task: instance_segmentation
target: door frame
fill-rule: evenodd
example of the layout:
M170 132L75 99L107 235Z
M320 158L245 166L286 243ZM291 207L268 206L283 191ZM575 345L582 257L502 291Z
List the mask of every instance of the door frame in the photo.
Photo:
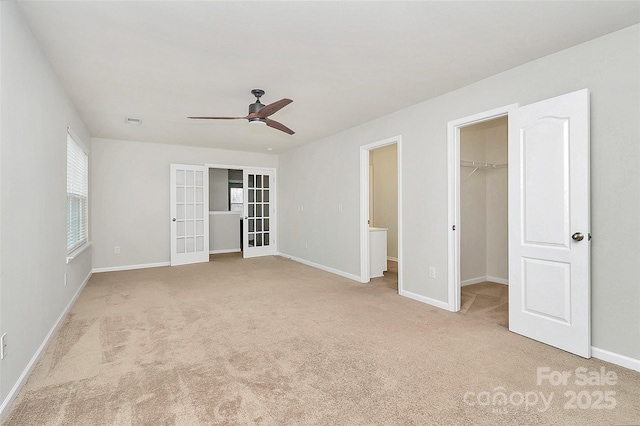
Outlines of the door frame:
M460 309L461 292L460 287L460 188L460 129L469 126L506 116L518 107L519 103L515 103L448 122L447 127L447 150L448 172L448 310L457 313Z
M277 176L277 168L273 167L269 167L245 165L235 165L212 163L205 163L204 165L209 169L213 168L228 169L240 169L244 171L244 169L249 169L273 172L273 177L275 186L275 190L273 194L270 194L273 200L273 204L274 208L273 213L274 214L272 227L275 231L274 250L275 254L279 253L278 246L279 235L278 234L278 211L277 200L278 192L277 187L278 183ZM244 242L244 233L246 228L243 227L243 235L241 235ZM242 216L244 217L245 211L243 210Z
M360 282L367 284L370 280L369 241L369 176L370 172L369 163L369 156L371 150L389 145L396 144L397 149L398 195L398 294L403 295L403 246L402 241L403 237L402 226L403 217L402 212L402 136L398 135L393 137L368 144L360 146Z

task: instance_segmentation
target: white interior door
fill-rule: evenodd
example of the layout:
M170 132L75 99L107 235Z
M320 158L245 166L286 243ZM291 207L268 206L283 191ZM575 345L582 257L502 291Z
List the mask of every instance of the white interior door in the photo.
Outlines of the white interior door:
M171 248L171 266L209 261L209 229L208 208L209 204L208 181L208 167L200 166L176 164L171 164L170 171Z
M243 187L244 191L244 213L243 236L243 258L277 254L275 241L276 235L275 228L276 224L275 215L275 187L274 170L244 169Z
M580 91L521 107L509 114L509 283L509 330L587 358L591 356L590 335L590 227L589 204L590 186L589 91L585 89Z

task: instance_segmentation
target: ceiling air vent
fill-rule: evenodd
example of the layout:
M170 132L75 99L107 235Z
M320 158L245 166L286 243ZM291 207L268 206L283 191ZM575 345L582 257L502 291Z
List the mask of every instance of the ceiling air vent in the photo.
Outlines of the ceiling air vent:
M125 123L136 125L140 125L142 121L142 119L138 118L127 117L125 121L127 122Z

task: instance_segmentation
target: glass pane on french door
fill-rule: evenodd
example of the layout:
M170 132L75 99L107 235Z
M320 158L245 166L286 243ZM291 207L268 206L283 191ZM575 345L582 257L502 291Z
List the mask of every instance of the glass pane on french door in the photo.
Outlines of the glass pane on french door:
M268 236L268 230L265 231L262 225L264 217L268 217L269 206L268 197L266 202L263 196L264 191L268 192L269 176L265 175L249 173L248 178L248 213L249 218L248 237L248 247L256 247L269 246L270 242ZM263 238L266 231L267 233L267 238Z
M171 264L175 265L208 261L208 238L208 172L206 167L186 165L171 164L171 197L172 228L171 237L172 241Z
M270 220L271 212L274 206L272 204L274 191L273 184L273 172L260 170L244 170L245 176L244 182L247 196L246 198L245 223L245 240L244 257L275 254L275 249L271 237L273 233L270 225L274 224Z

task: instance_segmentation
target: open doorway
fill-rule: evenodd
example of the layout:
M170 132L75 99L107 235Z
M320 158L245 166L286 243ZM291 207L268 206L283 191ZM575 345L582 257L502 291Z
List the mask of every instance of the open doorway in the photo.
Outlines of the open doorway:
M508 116L508 175L509 277L508 330L586 358L591 357L590 289L590 264L589 119L589 89L583 89L520 107L515 104L448 122L449 218L448 270L449 310L456 312L461 308L461 236L465 231L461 225L461 171L460 140L464 128L504 116Z
M402 294L402 172L401 136L396 137L366 145L361 147L361 185L360 189L361 221L361 282L367 283L372 279L381 278L385 285Z
M508 176L501 176L507 172L508 122L509 112L517 109L517 103L453 121L448 123L448 200L449 208L448 299L449 310L458 313L463 305L461 288L465 288L465 303L475 296L468 294L475 289L470 286L488 281L498 281L496 285L508 284L508 243L504 247L503 242L508 229L503 227L504 223L503 215L508 219L508 204L505 212L503 204L508 201L508 194L499 188L506 187L506 182L494 185L494 181L508 180ZM487 270L487 232L491 233L491 267ZM496 171L489 178L491 188L487 196L487 177L490 171ZM487 291L502 294L503 287ZM479 256L474 256L474 251L481 247ZM487 212L487 200L493 207ZM466 223L462 222L463 209ZM481 296L475 300L485 299ZM465 249L461 249L464 241ZM506 255L506 270L504 261Z
M250 166L207 164L209 172L209 223L210 259L214 256L235 254L244 258L272 255L277 254L276 229L277 220L276 211L276 170L272 168L248 167Z
M243 171L238 169L218 168L209 168L209 245L210 255L216 255L232 253L242 253L243 206Z
M398 168L397 143L369 150L370 159L369 168L369 214L370 236L370 277L397 291L398 251Z
M498 118L460 128L459 140L460 148L460 229L460 314L486 319L508 328L508 281L509 277L508 228L508 116Z

